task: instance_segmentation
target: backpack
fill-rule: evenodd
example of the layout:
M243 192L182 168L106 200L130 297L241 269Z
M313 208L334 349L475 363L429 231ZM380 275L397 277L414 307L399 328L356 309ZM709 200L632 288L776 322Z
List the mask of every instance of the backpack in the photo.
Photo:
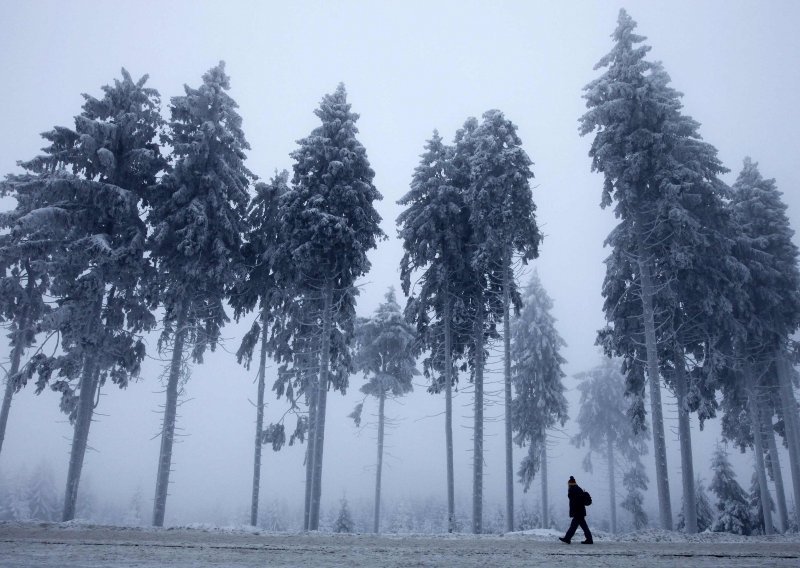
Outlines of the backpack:
M584 491L583 494L583 502L584 506L589 506L592 504L592 500L591 496L588 492Z

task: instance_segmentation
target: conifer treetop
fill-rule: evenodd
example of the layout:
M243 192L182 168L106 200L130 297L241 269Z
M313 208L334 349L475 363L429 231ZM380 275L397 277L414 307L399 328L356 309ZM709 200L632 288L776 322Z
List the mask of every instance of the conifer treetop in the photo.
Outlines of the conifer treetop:
M329 276L333 277L337 288L343 289L369 270L370 264L366 252L377 246L377 240L386 238L379 226L381 219L372 203L383 198L373 184L374 172L370 166L365 149L356 137L358 115L351 111L344 85L340 84L334 93L325 95L315 113L321 119L321 125L315 128L309 136L298 141L299 147L291 155L294 160L292 184L283 201L285 225L285 252L293 259L297 270L320 283Z
M227 319L221 302L234 284L244 278L245 270L241 248L243 235L248 230L246 222L250 183L257 178L244 166L245 152L249 147L242 130L236 103L227 93L231 83L223 68L225 63L221 62L203 75L203 84L197 88L185 87L185 95L171 98L170 141L175 159L174 168L152 192L153 205L149 219L154 229L150 242L160 272L159 294L166 311L164 339L172 333L171 323L178 317L178 308L187 310L194 322L202 325L192 327L193 356L199 361L206 345L215 346L221 327Z

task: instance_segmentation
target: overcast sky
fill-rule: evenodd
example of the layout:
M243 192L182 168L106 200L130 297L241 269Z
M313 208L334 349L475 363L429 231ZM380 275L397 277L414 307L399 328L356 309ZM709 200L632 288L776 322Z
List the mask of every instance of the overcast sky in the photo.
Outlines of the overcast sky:
M609 50L619 8L625 6L653 48L649 58L661 60L684 98L685 112L703 124L700 130L732 172L724 178L732 184L746 155L759 162L763 176L777 178L795 228L800 225L798 154L800 67L800 3L791 1L549 2L520 1L284 2L81 2L0 0L0 74L0 174L17 172L16 161L33 157L44 144L38 134L57 125L72 126L85 92L96 96L126 68L135 78L149 73L149 86L160 90L166 117L169 97L183 94L183 85L198 86L205 71L224 59L250 146L247 167L263 179L292 164L288 155L319 121L313 113L323 95L345 83L383 200L376 204L389 239L370 255L374 268L363 280L358 314L371 314L389 286L399 287L400 248L394 222L423 146L435 127L448 142L467 118L497 107L518 126L523 146L534 161L536 216L545 235L540 258L532 263L555 303L554 314L565 341L571 417L579 413L572 375L596 364L595 332L604 324L600 286L604 275L602 242L614 224L612 212L599 209L602 178L590 172L589 139L578 136L578 119L585 109L581 88L599 75L592 67ZM248 510L252 461L254 374L237 366L232 355L248 322L224 329L225 344L193 370L177 425L185 436L174 452L166 523L208 519L214 510L239 515ZM99 495L115 494L125 503L139 486L150 505L155 481L162 394L155 342L150 340L151 356L139 382L122 392L107 385L90 436L84 478ZM394 418L384 488L388 496L445 495L443 398L428 395L420 378L415 393L386 409ZM329 396L322 508L334 507L340 498L371 500L375 430L357 431L346 417L359 397L360 377L353 376L347 397ZM58 411L58 396L48 392L36 398L29 387L14 400L0 468L7 475L45 459L52 464L62 490L72 430ZM265 451L262 502L283 497L299 505L303 489L302 447L286 448L278 455ZM464 496L471 490L471 388L463 383L456 400L456 490ZM553 449L552 496L560 499L570 474L602 498L606 480L580 471L582 454L562 443ZM486 516L503 497L502 437L499 422L487 427ZM719 433L713 422L702 434L695 431L695 470L708 480L709 450ZM488 417L502 417L500 374L490 374ZM669 464L674 512L680 507L678 455L672 452ZM671 398L665 398L669 443L674 450L677 424ZM750 482L749 455L736 460L744 486ZM268 421L284 413L283 402L269 400Z

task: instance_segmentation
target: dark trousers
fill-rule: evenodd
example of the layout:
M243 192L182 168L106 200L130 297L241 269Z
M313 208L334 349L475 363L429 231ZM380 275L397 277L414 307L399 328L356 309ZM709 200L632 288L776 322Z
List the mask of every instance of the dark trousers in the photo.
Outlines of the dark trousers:
M566 540L571 540L576 531L579 526L583 531L585 538L585 540L592 541L592 536L588 526L583 516L576 516L572 518L571 524L565 536Z

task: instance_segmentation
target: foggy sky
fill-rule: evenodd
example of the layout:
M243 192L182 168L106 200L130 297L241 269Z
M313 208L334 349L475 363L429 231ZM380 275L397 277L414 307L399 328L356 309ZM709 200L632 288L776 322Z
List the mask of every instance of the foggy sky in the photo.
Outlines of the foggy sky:
M223 59L251 149L246 166L263 179L292 164L288 154L319 122L313 112L322 97L344 81L379 189L385 198L376 205L389 239L369 254L374 269L361 281L358 315L370 315L390 285L399 289L400 248L394 223L423 146L435 127L448 143L466 118L496 107L514 122L533 164L537 218L545 236L539 257L532 264L555 303L553 312L564 340L570 417L578 416L577 395L571 376L596 364L600 356L593 339L602 325L603 241L614 224L612 212L599 209L602 177L591 173L587 152L592 139L578 136L578 119L585 109L581 88L600 74L592 68L609 50L619 8L625 6L652 48L649 58L662 61L684 99L684 111L702 124L700 131L732 172L723 178L732 184L746 155L759 162L762 175L778 179L794 229L800 227L798 155L800 65L800 3L790 1L552 2L191 2L16 2L0 0L0 73L0 174L19 172L14 162L35 156L44 143L38 134L57 125L72 126L85 92L96 96L126 68L135 79L149 73L148 86L160 90L165 117L170 96L183 95L183 84L198 87L203 73ZM191 371L177 425L183 436L175 447L166 522L203 521L214 509L241 516L249 507L255 413L255 372L238 367L233 354L252 317L223 329L224 344ZM163 392L159 380L162 368L152 335L142 377L125 391L107 385L91 430L82 486L125 504L140 486L149 514L155 482ZM407 495L446 495L442 396L429 395L421 376L412 395L386 406L396 421L389 433L384 502ZM360 376L352 376L348 396L329 396L323 480L323 512L342 498L372 500L375 455L375 429L357 430L346 416L359 399ZM46 392L35 398L31 385L14 398L0 468L6 476L45 459L53 465L62 492L72 430L58 410L58 395ZM497 361L487 379L487 423L485 492L487 517L503 499L502 378ZM279 497L301 505L304 477L302 446L263 453L262 504ZM572 425L551 454L551 502L558 515L565 514L566 477L573 474L600 504L607 484L601 466L591 475L580 470L583 453L564 443ZM456 491L463 496L471 491L472 390L463 376L456 399ZM665 397L673 511L677 514L681 498L674 398ZM709 461L719 428L713 420L701 434L693 418L695 471L710 481ZM733 456L742 486L750 487L751 459ZM277 420L286 406L271 396L266 420ZM538 480L531 496L523 497L518 484L517 503L538 499ZM466 520L470 509L460 505L456 513ZM368 400L365 421L376 406Z

